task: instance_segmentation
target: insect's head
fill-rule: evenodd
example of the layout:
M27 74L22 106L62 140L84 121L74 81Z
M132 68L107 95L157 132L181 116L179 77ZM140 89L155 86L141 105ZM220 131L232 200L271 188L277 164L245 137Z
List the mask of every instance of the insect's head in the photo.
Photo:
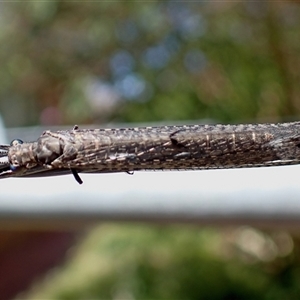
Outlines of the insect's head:
M10 146L8 152L8 159L10 163L10 168L12 171L16 171L20 168L25 167L30 168L36 165L36 159L32 150L33 143L23 143L23 141L19 139L14 139L10 144Z
M12 176L12 174L18 173L22 172L22 161L20 160L20 156L18 156L18 152L22 152L20 147L20 145L24 143L20 140L16 140L18 139L12 141L10 145L0 145L0 177L7 177Z

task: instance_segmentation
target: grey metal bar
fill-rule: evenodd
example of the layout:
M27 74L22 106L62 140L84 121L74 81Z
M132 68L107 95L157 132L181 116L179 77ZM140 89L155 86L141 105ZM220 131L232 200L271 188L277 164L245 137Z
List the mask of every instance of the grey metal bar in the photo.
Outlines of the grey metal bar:
M86 184L80 186L76 184L70 176L30 179L9 179L0 182L1 197L0 206L0 225L4 227L17 226L24 227L25 222L29 227L39 224L49 226L68 226L68 224L81 225L97 221L126 221L167 222L196 222L204 224L224 224L228 225L245 224L272 224L277 223L283 226L300 225L300 189L296 175L300 170L299 166L264 168L256 169L173 172L137 172L132 176L127 174L83 175Z
M243 169L196 171L177 171L135 172L133 176L125 173L116 174L82 175L84 182L83 186L75 183L71 175L29 179L13 178L0 181L0 229L62 229L86 226L100 221L159 222L191 222L206 225L249 225L298 229L300 222L300 188L298 176L300 170L300 166L285 166L283 167Z

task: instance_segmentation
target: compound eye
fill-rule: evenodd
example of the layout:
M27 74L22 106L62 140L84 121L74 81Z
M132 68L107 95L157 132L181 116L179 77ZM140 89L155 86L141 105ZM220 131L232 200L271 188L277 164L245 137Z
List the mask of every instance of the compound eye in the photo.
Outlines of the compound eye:
M12 164L10 164L10 167L11 171L16 171L18 168L19 167Z
M16 146L20 144L23 144L23 141L19 139L15 139L11 141L10 146Z

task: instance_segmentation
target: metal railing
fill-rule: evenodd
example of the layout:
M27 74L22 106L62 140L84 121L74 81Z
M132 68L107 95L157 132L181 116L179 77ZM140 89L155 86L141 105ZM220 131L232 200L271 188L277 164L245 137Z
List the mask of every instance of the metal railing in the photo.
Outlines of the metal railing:
M136 172L132 175L124 174L109 174L81 175L84 182L81 186L77 184L71 175L57 177L13 179L4 179L0 181L0 224L2 229L70 228L85 226L100 221L182 222L193 222L201 224L217 225L253 225L263 227L297 228L300 224L300 188L298 176L300 170L300 166L226 170L192 171ZM32 140L37 138L44 129L37 127L32 128L12 129L7 130L8 139L19 138Z

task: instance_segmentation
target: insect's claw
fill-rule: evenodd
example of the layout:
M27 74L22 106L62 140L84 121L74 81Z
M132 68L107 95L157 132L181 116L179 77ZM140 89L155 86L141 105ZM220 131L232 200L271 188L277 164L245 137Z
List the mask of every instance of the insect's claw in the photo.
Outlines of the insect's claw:
M0 179L4 178L8 178L13 176L13 171L9 170L11 169L5 169L7 170L0 171Z
M4 157L8 155L8 153L9 145L0 145L0 157Z
M10 177L12 172L10 169L10 163L8 159L8 153L9 145L0 145L0 177Z
M76 181L80 184L84 183L83 182L82 180L78 174L78 172L74 169L71 168L71 171Z

